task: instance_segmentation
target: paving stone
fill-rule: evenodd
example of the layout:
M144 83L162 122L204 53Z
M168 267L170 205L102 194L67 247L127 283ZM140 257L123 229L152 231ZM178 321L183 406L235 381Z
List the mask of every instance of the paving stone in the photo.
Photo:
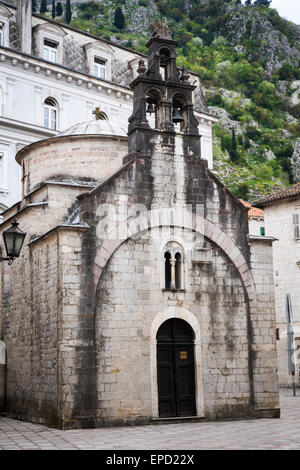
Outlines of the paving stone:
M49 428L43 426L0 417L0 450L30 449L53 450L57 449L64 450L82 449L90 450L94 449L103 450L170 450L209 449L213 450L222 449L250 449L264 449L268 450L279 449L300 449L300 390L297 390L298 395L293 398L291 390L283 389L281 393L281 419L267 419L232 421L209 422L182 424L155 425L126 427L111 427L65 431ZM30 435L30 440L26 438Z

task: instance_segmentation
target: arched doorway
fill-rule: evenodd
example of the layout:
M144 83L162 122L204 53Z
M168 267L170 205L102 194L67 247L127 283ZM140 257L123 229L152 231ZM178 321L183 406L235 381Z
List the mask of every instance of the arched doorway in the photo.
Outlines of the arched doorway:
M194 344L194 333L191 327L186 321L176 318L171 318L163 323L160 327L157 333L157 364L158 388L159 416L163 418L168 417L177 417L192 416L196 415L195 390Z

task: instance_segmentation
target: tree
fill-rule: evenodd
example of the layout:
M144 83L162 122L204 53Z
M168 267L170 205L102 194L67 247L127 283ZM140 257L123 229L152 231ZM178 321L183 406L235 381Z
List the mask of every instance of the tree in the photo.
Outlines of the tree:
M221 140L221 148L222 152L225 152L224 137L222 133Z
M32 0L32 12L35 13L36 13L37 9L37 7L36 0Z
M53 20L55 18L56 14L55 0L52 0L52 13L51 15Z
M78 15L78 17L86 20L91 20L97 16L100 14L98 13L104 13L104 10L103 5L95 1L91 1L89 2L84 4L80 4L80 11Z
M240 5L241 4L241 0L236 0L236 5Z
M66 3L65 18L67 23L69 24L71 21L72 16L71 5L71 0L67 0Z
M232 130L231 146L231 150L229 152L230 158L233 163L237 163L239 160L239 155L237 149L237 145L235 131L233 127Z
M237 144L236 139L235 130L236 129L232 128L232 150L236 150L237 148Z
M247 201L249 198L249 189L250 189L247 181L244 181L238 185L237 192L238 192L237 197L242 198L242 199Z
M120 30L123 30L125 26L125 18L123 13L120 7L117 7L116 11L115 9L114 22L115 26Z
M287 62L285 62L279 71L279 79L282 80L293 80L294 78L294 67L290 64Z
M246 0L245 5L246 6L250 6L251 5L251 1L253 0Z
M41 0L40 9L40 13L43 14L47 12L48 11L47 8L47 4L46 0Z
M60 2L58 2L56 6L56 16L62 16L63 12L63 10L62 3Z

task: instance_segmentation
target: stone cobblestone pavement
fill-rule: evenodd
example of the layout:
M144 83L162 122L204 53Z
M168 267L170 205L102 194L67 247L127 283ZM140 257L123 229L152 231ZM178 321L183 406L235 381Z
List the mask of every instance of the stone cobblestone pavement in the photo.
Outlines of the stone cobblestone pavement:
M300 390L297 389L298 396L293 398L291 390L281 390L281 419L268 419L233 421L206 422L198 423L102 428L95 429L73 430L66 431L50 428L40 425L10 419L0 416L0 450L7 450L74 450L78 449L85 450L157 450L170 450L207 449L211 450L260 449L273 450L278 449L300 449Z

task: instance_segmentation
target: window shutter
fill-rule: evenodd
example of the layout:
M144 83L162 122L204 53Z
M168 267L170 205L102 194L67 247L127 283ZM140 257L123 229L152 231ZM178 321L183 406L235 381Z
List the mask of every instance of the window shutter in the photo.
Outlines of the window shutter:
M294 214L293 217L294 233L294 238L296 239L300 238L300 234L299 221L299 214Z

